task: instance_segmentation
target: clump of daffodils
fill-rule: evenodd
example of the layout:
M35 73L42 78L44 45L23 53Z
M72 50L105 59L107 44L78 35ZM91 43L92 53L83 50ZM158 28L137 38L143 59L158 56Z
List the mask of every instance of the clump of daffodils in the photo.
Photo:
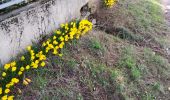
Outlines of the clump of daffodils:
M3 69L0 72L0 99L5 100L13 100L14 98L13 92L11 91L17 91L18 89L18 93L21 93L21 91L18 87L17 89L17 84L22 84L25 86L31 83L31 79L25 77L24 74L24 73L34 69L41 68L46 66L46 59L49 53L53 53L52 54L57 56L62 57L61 49L66 45L64 44L74 39L78 39L83 35L92 29L92 23L87 20L82 20L80 21L74 21L69 23L63 24L61 24L61 28L60 29L55 31L50 38L43 42L40 48L38 48L34 46L28 46L27 49L28 52L23 55L19 60L13 61L4 65Z
M108 7L110 8L113 7L113 6L116 2L118 0L104 0L104 4Z

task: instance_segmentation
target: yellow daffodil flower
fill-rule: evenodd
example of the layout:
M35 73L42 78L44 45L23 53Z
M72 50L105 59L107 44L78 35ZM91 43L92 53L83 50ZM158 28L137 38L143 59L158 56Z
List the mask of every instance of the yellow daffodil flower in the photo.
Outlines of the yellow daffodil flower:
M4 67L5 70L8 70L10 68L10 64L5 64Z
M41 66L44 67L45 66L45 62L43 62L45 61L41 62Z
M12 72L15 72L17 68L18 67L12 67Z
M6 72L3 72L2 75L4 78L6 76Z
M6 88L4 92L7 94L10 92L10 89L7 88L7 90Z
M25 57L23 55L21 58L21 61L24 61L25 59Z

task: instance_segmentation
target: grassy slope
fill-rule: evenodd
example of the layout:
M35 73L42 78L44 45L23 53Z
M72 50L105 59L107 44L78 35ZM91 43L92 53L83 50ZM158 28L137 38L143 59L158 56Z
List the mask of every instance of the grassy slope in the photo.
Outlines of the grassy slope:
M18 99L30 100L34 99L55 100L65 100L69 99L74 100L79 100L86 99L91 100L95 99L106 100L125 100L123 99L132 100L143 100L164 99L162 100L170 99L168 94L169 94L168 88L170 85L170 67L169 60L164 49L167 45L164 43L168 42L164 39L167 34L167 28L164 22L161 10L159 4L158 0L120 0L119 4L115 8L108 10L110 9L101 8L96 14L100 28L105 29L108 34L101 30L95 29L87 35L78 41L74 41L68 44L63 50L64 55L61 59L52 55L48 60L47 67L35 71L27 74L32 80L32 82L29 86L25 88L21 95L18 96ZM109 21L106 23L104 22L108 19Z

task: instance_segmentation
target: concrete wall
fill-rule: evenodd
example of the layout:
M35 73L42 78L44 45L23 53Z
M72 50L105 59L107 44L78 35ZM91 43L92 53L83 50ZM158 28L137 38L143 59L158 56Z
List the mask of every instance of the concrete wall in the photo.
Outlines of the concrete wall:
M36 2L33 4L27 6L18 10L5 15L1 15L0 18L0 59L2 64L8 62L12 57L16 57L15 56L29 45L31 45L32 41L37 41L39 38L41 34L47 34L58 28L61 23L64 23L80 17L80 10L82 6L86 4L89 1L87 0L45 0L48 2L44 3L40 2Z

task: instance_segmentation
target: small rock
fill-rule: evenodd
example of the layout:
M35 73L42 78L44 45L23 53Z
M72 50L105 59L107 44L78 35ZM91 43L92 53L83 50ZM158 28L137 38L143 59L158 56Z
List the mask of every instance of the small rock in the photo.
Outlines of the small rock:
M90 16L90 14L92 13L88 12L87 11L86 16Z
M81 17L82 15L84 19L87 19L89 17L91 13L89 12L82 12L81 15Z
M170 91L170 87L168 87L169 92Z
M94 24L98 23L97 22L96 19L93 19L92 22Z
M166 50L168 55L170 55L170 48L167 48Z

